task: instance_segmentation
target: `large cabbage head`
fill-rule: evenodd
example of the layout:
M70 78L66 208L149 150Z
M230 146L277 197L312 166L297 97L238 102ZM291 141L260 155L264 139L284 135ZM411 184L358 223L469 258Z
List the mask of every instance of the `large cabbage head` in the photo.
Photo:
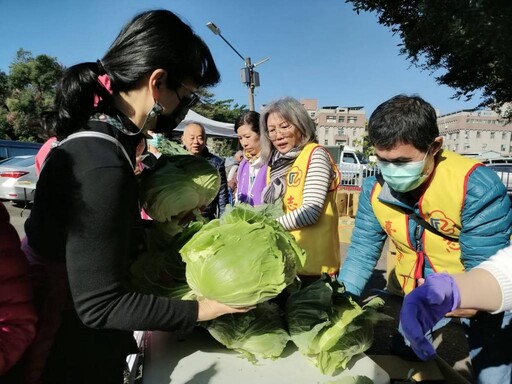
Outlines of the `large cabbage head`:
M159 165L156 170L149 173L141 182L141 199L144 209L152 219L162 222L168 221L185 216L194 210L207 206L215 199L220 187L220 177L218 171L205 159L199 156L189 155L176 155L172 156L162 156L159 160Z
M186 264L186 279L193 292L198 296L215 300L233 306L250 306L272 299L295 280L297 269L304 265L305 253L296 243L294 238L274 219L247 205L239 205L225 214L219 219L212 220L201 228L181 250L182 257Z

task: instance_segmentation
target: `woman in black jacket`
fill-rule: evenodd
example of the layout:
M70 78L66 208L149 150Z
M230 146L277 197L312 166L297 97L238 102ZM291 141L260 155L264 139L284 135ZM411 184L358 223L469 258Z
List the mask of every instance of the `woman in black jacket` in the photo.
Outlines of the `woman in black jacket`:
M57 113L56 130L60 145L52 149L40 175L33 207L25 226L28 242L24 247L31 263L38 294L37 301L42 314L30 372L34 381L41 372L44 383L122 383L126 355L136 351L132 330L164 330L189 329L199 321L211 319L225 313L245 311L207 300L198 302L175 300L134 292L128 286L129 266L140 250L143 224L140 218L138 188L133 166L146 131L161 132L173 129L197 101L196 88L218 83L219 75L209 49L191 29L170 11L159 10L141 13L125 26L102 59L75 65L66 70L58 86L56 100ZM62 285L69 291L56 293L55 281L63 282L67 279L69 284Z

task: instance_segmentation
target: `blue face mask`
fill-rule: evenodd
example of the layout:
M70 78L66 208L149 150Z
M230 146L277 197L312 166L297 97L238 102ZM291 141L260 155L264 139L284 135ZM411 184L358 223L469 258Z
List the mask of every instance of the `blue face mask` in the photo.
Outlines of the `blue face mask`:
M425 180L426 176L423 172L426 160L427 152L422 160L403 163L399 164L385 161L376 161L381 171L383 178L392 190L404 193L413 190L422 184Z
M147 139L147 144L155 148L158 148L162 140L162 134L158 133L151 133L152 139Z

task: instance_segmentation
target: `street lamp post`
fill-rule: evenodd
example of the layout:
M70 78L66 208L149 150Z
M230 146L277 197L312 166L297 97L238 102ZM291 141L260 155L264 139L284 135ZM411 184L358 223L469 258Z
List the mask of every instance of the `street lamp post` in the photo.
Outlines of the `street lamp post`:
M245 62L245 67L241 69L241 80L248 88L249 109L253 111L255 110L254 101L254 88L260 85L259 80L259 73L253 68L271 59L268 57L262 60L255 64L252 63L250 57L245 57L238 52L224 37L221 33L220 29L212 22L208 22L206 25L214 34L220 36L224 42Z

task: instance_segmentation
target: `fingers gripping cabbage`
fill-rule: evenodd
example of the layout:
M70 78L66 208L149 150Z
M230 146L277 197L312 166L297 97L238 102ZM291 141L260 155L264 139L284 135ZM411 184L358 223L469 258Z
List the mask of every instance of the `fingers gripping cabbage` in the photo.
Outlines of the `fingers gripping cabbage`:
M197 296L211 299L233 306L249 306L266 301L275 297L296 278L297 269L304 265L305 253L296 243L293 237L269 215L258 211L248 205L238 205L218 219L213 220L202 227L181 250L181 254L186 264L186 279L191 289Z

